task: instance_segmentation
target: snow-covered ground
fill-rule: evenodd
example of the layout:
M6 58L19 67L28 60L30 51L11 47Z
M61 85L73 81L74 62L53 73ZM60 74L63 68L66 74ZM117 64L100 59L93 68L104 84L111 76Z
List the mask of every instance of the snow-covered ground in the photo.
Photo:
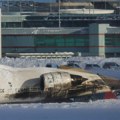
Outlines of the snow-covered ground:
M120 120L120 99L116 99L118 100L102 100L91 102L93 101L91 101L87 103L80 102L70 103L48 103L44 104L40 103L24 104L4 104L0 105L0 120ZM113 61L119 64L120 66L120 58L111 58L107 59L98 57L73 57L75 58L64 59L54 60L50 59L44 60L29 58L25 59L15 58L17 59L11 58L4 58L0 59L0 64L3 64L15 67L39 67L44 66L48 63L55 63L59 65L61 64L65 64L68 61L77 61L78 64L83 68L84 68L86 63L94 63L98 64L102 67L103 63L107 61ZM89 70L91 71L109 76L110 75L119 79L120 77L120 70L106 70L102 68L96 70Z
M68 63L66 62L69 61L76 61L76 62L80 67L84 69L86 64L97 64L101 67L99 68L89 69L90 72L96 73L107 76L113 77L119 79L120 79L120 68L118 69L103 69L102 67L105 62L112 62L110 61L117 63L119 66L120 64L120 58L112 58L96 57L74 57L66 59L45 59L29 58L25 58L27 59L22 58L18 58L14 59L15 58L9 58L5 57L5 58L0 59L0 64L2 64L10 66L23 68L26 67L42 67L46 66L47 63L53 63L59 65Z
M77 102L79 103L51 103L43 104L39 103L33 104L20 104L10 105L4 104L6 105L0 105L0 119L3 120L120 120L120 100L110 100L106 101L98 101L86 103Z

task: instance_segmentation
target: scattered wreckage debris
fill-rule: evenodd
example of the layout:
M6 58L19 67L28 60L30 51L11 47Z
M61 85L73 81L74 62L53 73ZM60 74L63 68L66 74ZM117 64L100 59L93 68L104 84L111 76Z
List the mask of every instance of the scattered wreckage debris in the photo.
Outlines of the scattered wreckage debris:
M97 75L101 77L101 78L111 89L116 95L117 96L119 96L120 94L120 81L118 79L106 76L105 76L98 74ZM60 68L65 69L75 69L73 70L77 71L75 70L83 72L90 73L89 71L81 69L82 68L76 68L76 69L71 67L67 65L61 65Z
M106 83L109 87L110 85L110 87L114 92L116 95L117 96L119 96L120 94L120 80L119 80L115 78L105 76L101 75L99 75Z

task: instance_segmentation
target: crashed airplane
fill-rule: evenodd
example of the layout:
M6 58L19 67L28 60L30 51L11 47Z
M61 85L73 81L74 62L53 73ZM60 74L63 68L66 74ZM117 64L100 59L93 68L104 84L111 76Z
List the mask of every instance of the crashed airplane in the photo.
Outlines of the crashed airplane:
M75 102L84 101L86 102L91 100L106 99L116 99L116 96L112 91L108 85L104 82L100 76L82 71L78 69L67 69L62 67L58 69L59 68L49 68L45 67L35 68L15 68L3 65L0 65L0 103L20 103L41 102Z

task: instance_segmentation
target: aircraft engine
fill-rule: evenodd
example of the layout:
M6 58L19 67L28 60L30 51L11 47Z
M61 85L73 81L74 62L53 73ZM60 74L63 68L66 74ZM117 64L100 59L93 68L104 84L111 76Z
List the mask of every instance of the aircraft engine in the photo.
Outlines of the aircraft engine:
M63 97L63 98L67 97L68 90L70 89L72 85L71 82L72 80L69 73L65 72L50 72L52 73L47 73L42 75L40 78L40 87L41 91L43 91L46 95L46 97L53 98L59 98Z

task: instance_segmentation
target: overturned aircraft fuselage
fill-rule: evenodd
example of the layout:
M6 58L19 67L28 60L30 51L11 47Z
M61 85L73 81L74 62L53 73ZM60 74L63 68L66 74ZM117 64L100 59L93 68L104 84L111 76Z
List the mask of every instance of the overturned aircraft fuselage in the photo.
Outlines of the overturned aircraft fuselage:
M0 103L13 103L38 102L63 102L85 101L101 99L107 99L116 98L116 97L109 87L105 83L99 76L95 74L87 73L86 72L72 69L64 69L48 68L44 67L36 68L14 68L2 65L0 65L0 83L1 81L0 88Z

